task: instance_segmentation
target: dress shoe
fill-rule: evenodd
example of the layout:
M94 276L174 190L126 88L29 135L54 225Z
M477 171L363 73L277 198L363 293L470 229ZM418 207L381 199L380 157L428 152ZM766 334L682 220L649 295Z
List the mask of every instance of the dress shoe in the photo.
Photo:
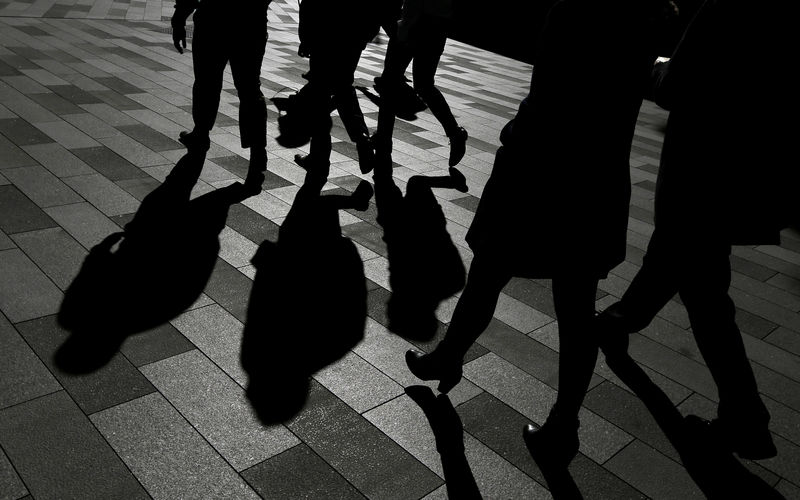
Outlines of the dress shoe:
M457 165L465 155L466 147L466 142L468 137L468 133L463 127L459 127L453 135L449 136L450 142L450 147L449 166L452 167Z
M570 422L563 422L555 420L551 415L542 427L532 424L528 424L523 429L523 439L531 455L540 467L563 468L567 467L577 454L579 447L578 430L579 424L577 420Z
M187 131L183 131L179 133L179 141L191 152L199 152L204 153L208 151L210 147L210 138L206 135L204 136L194 131L191 132Z
M453 167L449 167L449 174L453 183L454 183L453 188L460 192L464 193L468 192L468 187L466 183L466 179L464 175L460 171Z
M444 394L448 393L453 387L459 383L462 377L462 366L460 362L456 363L443 359L435 354L426 354L421 351L414 349L409 349L405 355L405 359L410 371L418 378L425 381L434 380L439 380L438 391Z
M370 172L374 169L375 161L375 151L369 137L365 137L356 142L356 146L358 155L358 160L361 173L366 174Z
M351 197L354 209L360 211L366 211L369 207L369 202L375 192L371 184L367 180L362 180L353 193Z

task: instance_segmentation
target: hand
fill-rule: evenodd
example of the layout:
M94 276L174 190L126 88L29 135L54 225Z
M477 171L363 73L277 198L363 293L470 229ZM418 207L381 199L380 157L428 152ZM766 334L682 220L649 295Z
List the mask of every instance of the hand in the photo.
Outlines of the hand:
M174 46L179 53L183 54L184 50L187 46L186 41L186 33L185 22L176 21L174 17L172 20L172 35Z
M308 46L308 44L301 42L298 49L298 56L302 57L303 58L309 58L310 56L310 50Z

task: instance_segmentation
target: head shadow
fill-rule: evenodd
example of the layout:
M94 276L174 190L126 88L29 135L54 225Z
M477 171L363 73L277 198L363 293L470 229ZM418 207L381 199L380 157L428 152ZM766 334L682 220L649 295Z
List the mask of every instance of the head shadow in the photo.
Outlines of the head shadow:
M196 301L204 289L215 265L220 247L218 236L225 224L230 206L246 197L240 184L216 190L190 200L191 191L199 177L205 158L204 154L190 153L181 158L162 184L145 197L134 217L121 232L113 233L91 249L79 272L65 293L57 318L58 323L71 334L55 354L56 366L69 373L88 373L103 367L115 354L128 336L162 325L179 315Z
M338 211L347 208L366 210L373 192L371 185L364 180L352 194L320 194L325 179L309 174L296 196L291 209L280 229L277 243L264 240L252 260L256 273L249 303L241 350L241 365L248 375L247 396L260 419L267 424L282 422L293 417L301 410L307 397L311 375L342 357L363 338L367 312L367 289L362 260L353 242L341 234Z

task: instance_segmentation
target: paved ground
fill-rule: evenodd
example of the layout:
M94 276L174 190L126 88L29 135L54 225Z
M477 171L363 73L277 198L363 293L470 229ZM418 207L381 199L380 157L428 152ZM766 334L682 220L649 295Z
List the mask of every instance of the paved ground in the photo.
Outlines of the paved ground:
M247 378L238 361L255 270L250 260L265 239L274 241L304 178L291 159L296 152L276 145L273 113L270 120L270 169L263 193L228 207L226 223L216 228L221 246L203 294L172 320L129 338L107 364L87 375L69 375L52 358L69 333L55 320L65 293L93 247L131 221L145 196L159 186L184 151L174 138L190 124L191 57L173 51L167 29L172 3L157 1L62 0L0 1L0 425L0 498L256 498L329 497L440 498L446 495L445 472L424 412L403 390L419 382L408 373L401 356L412 344L387 330L386 301L390 295L387 251L374 210L340 212L341 231L356 244L369 283L365 336L339 360L315 373L304 410L281 425L261 426L245 395ZM542 422L555 394L558 345L547 281L514 280L505 290L491 326L470 354L463 382L450 394L464 428L465 453L470 468L485 498L548 498L545 481L520 441L520 428L528 421ZM788 498L800 498L800 236L786 230L782 246L740 247L734 251L732 296L761 391L771 413L778 458L743 465ZM571 466L572 475L586 498L694 498L703 496L649 411L600 360L582 416L581 453ZM435 189L449 232L468 266L471 256L463 238L490 170L499 132L525 94L530 67L451 42L437 74L441 88L471 136L461 169L468 179L469 193ZM683 414L713 415L718 395L689 332L686 312L672 301L649 328L631 339L631 355ZM652 201L665 113L647 102L641 112L631 157L633 185L627 258L600 287L598 309L618 298L638 268L652 228ZM447 143L433 117L423 112L416 121L397 124L394 179L401 188L415 174L435 175L446 172ZM296 57L296 0L276 0L271 8L271 38L262 69L267 97L297 90L305 64ZM238 144L237 104L229 74L208 160L192 195L196 197L241 179L247 167ZM110 278L103 303L84 314L109 319L102 307L118 312L104 328L113 332L142 313L149 297L125 295L125 283ZM339 140L327 190L340 194L352 191L360 179L353 146ZM366 86L380 70L385 45L373 44L365 51L357 77ZM148 244L156 267L176 252L169 232ZM309 300L324 284L310 275L300 289ZM456 299L451 297L436 311L439 322L448 323ZM300 332L314 310L281 323ZM370 128L375 129L376 107L362 97ZM171 284L152 279L152 296ZM292 352L269 352L268 342L263 362ZM338 120L334 136L346 139Z

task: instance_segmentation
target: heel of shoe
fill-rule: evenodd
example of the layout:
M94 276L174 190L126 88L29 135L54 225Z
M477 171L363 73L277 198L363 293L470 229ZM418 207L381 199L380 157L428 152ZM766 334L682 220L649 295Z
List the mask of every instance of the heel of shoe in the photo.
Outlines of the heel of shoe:
M459 369L458 373L448 374L448 376L441 379L436 389L442 394L447 394L461 381L462 377L462 373Z
M406 352L405 359L410 371L418 378L423 381L440 380L437 388L439 392L446 394L459 383L462 377L462 371L461 364L453 364L448 362L444 362L440 359L433 359L431 354L427 354L413 348Z

